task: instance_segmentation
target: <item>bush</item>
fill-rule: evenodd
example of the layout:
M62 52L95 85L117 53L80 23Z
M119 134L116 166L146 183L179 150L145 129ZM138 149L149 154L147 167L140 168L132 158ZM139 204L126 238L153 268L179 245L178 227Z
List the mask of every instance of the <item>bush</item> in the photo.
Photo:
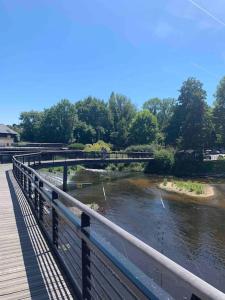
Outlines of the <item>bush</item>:
M154 153L154 160L151 162L149 162L145 169L145 173L149 173L168 174L172 172L174 165L174 150L171 148L167 148L169 149L164 149L156 150Z
M90 152L93 151L102 151L102 149L104 149L108 152L112 151L111 150L111 144L108 144L103 141L99 140L101 141L96 142L98 143L91 144L87 144L84 149L84 151Z
M218 158L218 160L225 160L225 156L221 155L219 155Z
M126 152L152 152L152 153L158 149L159 149L160 146L156 144L144 144L142 145L132 145L126 148L125 151Z
M84 144L80 143L72 143L74 144L70 144L68 147L69 149L74 150L84 150L85 146Z

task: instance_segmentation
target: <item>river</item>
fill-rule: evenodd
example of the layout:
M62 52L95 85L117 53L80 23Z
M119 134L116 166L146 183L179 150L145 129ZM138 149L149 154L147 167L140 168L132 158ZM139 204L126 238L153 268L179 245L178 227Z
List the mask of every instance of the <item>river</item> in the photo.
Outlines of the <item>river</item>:
M99 212L109 219L190 271L225 293L225 180L208 181L214 186L215 194L213 197L206 199L202 198L198 199L187 196L160 190L157 186L163 181L162 177L146 175L141 173L123 174L118 178L112 177L105 173L81 172L72 179L77 183L94 183L87 185L83 188L78 188L68 191L72 196L86 204L97 203L99 207ZM139 267L148 273L148 269L152 269L151 262L147 269L146 259L139 253L134 253L130 247L124 244L111 234L107 234L101 227L100 233L105 236L108 243L113 243L114 246L121 247L122 252L132 260L138 261Z

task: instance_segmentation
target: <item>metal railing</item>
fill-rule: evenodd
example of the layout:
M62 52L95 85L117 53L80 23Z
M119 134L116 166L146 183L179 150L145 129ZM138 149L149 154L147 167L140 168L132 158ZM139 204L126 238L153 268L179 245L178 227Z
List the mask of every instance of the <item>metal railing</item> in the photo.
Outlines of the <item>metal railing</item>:
M66 161L78 159L82 160L97 159L104 161L108 159L115 160L125 160L140 159L138 160L153 159L153 153L149 152L135 152L113 151L109 152L93 151L87 152L79 150L73 151L75 150L66 150L64 151L44 151L36 153L32 153L24 155L16 155L17 159L21 162L36 165L34 164L39 164L43 161L50 161L54 162L59 161Z
M225 299L225 294L216 289L143 242L79 201L64 192L46 180L24 161L30 162L27 155L13 157L13 172L35 215L47 239L69 279L77 297L81 299L178 299ZM133 259L129 259L129 254L124 255L116 245L122 243L132 250ZM144 258L148 271L140 269L137 256ZM32 156L32 163L35 156L35 164L41 164L40 153ZM107 233L105 237L100 236L97 228L104 228Z

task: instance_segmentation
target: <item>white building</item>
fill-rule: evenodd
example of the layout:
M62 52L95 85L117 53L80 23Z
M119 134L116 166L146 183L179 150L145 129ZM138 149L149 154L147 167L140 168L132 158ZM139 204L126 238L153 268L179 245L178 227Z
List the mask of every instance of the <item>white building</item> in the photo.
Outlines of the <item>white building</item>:
M12 145L17 137L18 135L18 133L14 131L5 125L4 124L0 124L0 147L7 147L12 146Z

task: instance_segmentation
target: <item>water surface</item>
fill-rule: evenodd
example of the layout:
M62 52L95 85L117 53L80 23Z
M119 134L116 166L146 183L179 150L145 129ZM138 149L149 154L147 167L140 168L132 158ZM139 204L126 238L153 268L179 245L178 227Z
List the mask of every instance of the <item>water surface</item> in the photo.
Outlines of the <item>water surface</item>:
M217 184L214 183L216 193L212 198L206 199L201 199L191 198L187 196L170 193L158 189L158 184L162 182L162 178L140 174L112 180L102 181L104 175L98 176L98 180L93 180L94 176L86 175L82 174L82 178L76 177L74 181L92 181L95 183L80 189L76 189L70 192L74 197L87 204L93 202L98 204L100 208L100 213L123 228L128 231L173 260L216 287L225 292L225 185L223 180ZM145 268L145 259L140 256L138 259L140 264ZM124 251L127 255L131 255L129 248L125 245ZM106 198L104 197L103 186L105 190Z

